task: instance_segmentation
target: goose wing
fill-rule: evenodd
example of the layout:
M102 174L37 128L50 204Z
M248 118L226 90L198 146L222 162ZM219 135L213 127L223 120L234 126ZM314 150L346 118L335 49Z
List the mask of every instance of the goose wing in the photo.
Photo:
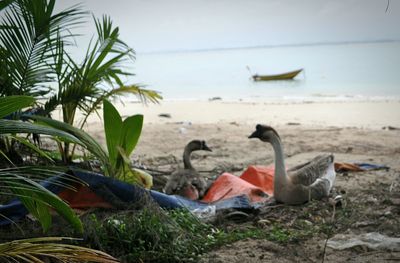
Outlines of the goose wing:
M192 177L191 180L192 178L191 184L197 188L199 193L200 198L201 197L204 196L205 193L208 188L208 184L204 177L197 174L197 175Z
M309 186L316 182L318 178L322 178L326 176L329 169L330 165L333 165L334 156L331 154L322 154L324 155L319 155L314 158L308 162L294 167L288 170L288 175L291 180L291 182L295 184L299 184ZM329 172L329 182L333 181L331 177L333 176Z
M174 194L185 186L191 183L191 179L192 175L190 170L179 170L171 175L162 191L167 194Z

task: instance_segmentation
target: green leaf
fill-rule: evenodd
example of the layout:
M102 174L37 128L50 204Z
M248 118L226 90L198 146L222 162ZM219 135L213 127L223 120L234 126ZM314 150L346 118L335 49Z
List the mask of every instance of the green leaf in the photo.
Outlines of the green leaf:
M35 98L28 96L10 96L6 97L0 97L0 119L4 118L4 117L17 111L30 106L35 102Z
M125 150L126 155L129 156L132 152L137 144L142 131L143 123L143 115L135 115L129 117L125 119L123 123L121 140L120 144Z
M67 141L74 143L83 144L80 140L73 135L62 130L56 129L49 127L26 122L17 121L13 120L6 120L2 119L4 120L0 120L0 134L6 134L27 133L31 133L44 134L58 137L62 138ZM40 116L28 116L26 117L33 118Z
M106 175L113 176L112 171L113 171L110 165L109 158L107 153L99 143L92 137L87 133L82 130L75 127L66 123L40 116L25 116L27 117L41 122L47 125L62 132L67 133L76 138L76 141L74 142L84 147L89 151L95 156L97 157L102 164L106 170L105 171ZM45 128L51 128L47 127Z
M55 0L39 0L31 1L21 0L17 1L3 0L0 4L1 16L0 45L3 51L0 54L0 62L2 69L0 69L0 96L19 95L31 95L37 97L41 97L52 89L43 84L53 80L52 67L54 52L56 48L55 42L58 37L66 40L72 36L70 29L82 22L82 18L85 13L80 10L79 6L75 6L58 12L54 12Z
M110 162L115 168L117 164L118 155L119 155L117 147L120 146L123 124L122 119L120 115L116 109L108 100L104 100L103 105L103 111L104 125L105 135Z
M54 209L64 218L77 230L81 232L83 231L82 223L69 206L56 195L45 188L41 185L31 180L9 170L0 170L0 180L7 184L12 192L19 197L21 201L34 216L39 219L44 230L47 231L51 223L51 216L48 209L50 207Z
M16 1L14 0L3 0L1 1L0 2L0 11L8 6L14 2Z
M18 141L26 146L36 152L41 156L45 158L51 162L54 163L54 161L47 153L42 150L37 146L32 143L27 139L16 136L9 136L12 138L17 141Z

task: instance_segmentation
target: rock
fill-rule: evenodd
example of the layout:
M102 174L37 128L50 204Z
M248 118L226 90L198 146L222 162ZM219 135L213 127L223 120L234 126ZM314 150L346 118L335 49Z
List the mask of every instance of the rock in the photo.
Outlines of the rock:
M158 117L167 118L171 118L171 115L168 113L161 113L163 114L159 114Z

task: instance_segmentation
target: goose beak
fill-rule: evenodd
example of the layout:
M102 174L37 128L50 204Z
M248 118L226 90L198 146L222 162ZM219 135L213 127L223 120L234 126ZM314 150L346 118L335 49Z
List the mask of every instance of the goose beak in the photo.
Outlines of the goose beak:
M202 150L208 151L212 152L212 150L206 145L205 144Z
M249 139L254 138L260 138L259 133L259 131L258 130L254 131L251 135L248 136Z

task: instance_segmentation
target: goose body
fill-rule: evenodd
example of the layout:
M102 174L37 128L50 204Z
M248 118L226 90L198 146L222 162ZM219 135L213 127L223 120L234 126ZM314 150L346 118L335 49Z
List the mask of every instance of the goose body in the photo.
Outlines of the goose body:
M249 138L258 138L262 141L270 143L272 145L275 155L274 193L274 197L277 201L288 204L300 204L308 201L311 199L320 199L329 195L329 193L333 186L336 175L334 169L334 156L331 154L327 154L319 155L308 162L286 170L283 149L279 135L273 128L268 126L259 124Z
M192 152L199 150L211 151L211 149L206 145L205 141L197 140L193 140L187 144L184 150L183 157L184 168L178 170L171 175L165 186L163 190L166 194L174 194L186 197L192 200L196 200L203 196L208 186L207 182L204 177L199 174L192 165L190 158Z

